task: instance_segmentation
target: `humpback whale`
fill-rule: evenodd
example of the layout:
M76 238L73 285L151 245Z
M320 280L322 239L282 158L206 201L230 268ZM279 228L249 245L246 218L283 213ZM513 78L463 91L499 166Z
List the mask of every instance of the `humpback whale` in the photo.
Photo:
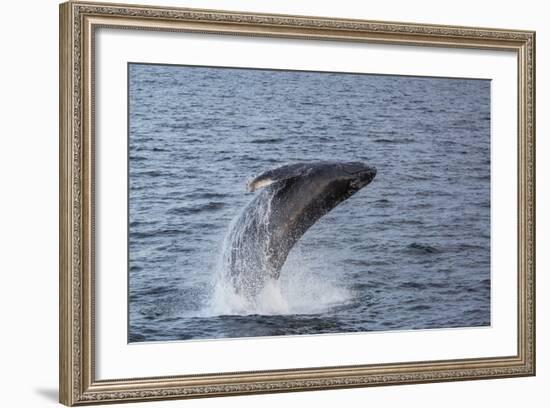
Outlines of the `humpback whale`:
M361 162L318 161L285 165L263 172L248 182L247 187L250 192L260 190L233 222L226 239L225 250L223 257L225 279L230 282L235 292L251 301L255 299L269 280L277 280L290 250L300 238L317 220L372 181L376 174L376 169Z

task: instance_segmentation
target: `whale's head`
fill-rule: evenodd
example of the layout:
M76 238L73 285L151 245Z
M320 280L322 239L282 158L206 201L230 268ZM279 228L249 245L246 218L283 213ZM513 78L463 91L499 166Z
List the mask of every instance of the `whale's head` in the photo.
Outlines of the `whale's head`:
M304 199L314 199L324 197L335 205L349 197L370 183L376 175L376 168L361 162L321 161L284 165L267 171L248 181L248 190L252 191L269 186L294 190L294 194L298 194Z

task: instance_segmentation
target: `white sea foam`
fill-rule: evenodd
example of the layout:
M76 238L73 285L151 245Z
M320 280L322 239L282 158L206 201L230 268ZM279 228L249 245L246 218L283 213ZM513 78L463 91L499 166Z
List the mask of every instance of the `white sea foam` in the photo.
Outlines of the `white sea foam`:
M339 285L334 281L319 274L317 268L312 268L305 264L301 253L296 256L290 256L281 273L280 280L268 280L258 295L252 300L236 292L235 288L226 279L224 273L217 273L210 301L204 312L208 315L282 315L305 314L317 314L327 312L330 308L347 303L353 298L353 292Z
M204 313L211 316L228 315L271 315L314 314L326 312L332 307L347 302L352 297L349 291L337 285L335 281L320 271L328 271L330 263L318 259L313 262L302 251L299 244L292 249L281 271L279 279L269 279L271 265L269 261L270 251L270 241L262 242L259 246L246 236L251 231L246 227L251 220L267 231L265 235L269 241L268 233L272 200L276 190L255 198L232 221L225 236L213 277L211 296ZM245 246L236 251L234 246Z

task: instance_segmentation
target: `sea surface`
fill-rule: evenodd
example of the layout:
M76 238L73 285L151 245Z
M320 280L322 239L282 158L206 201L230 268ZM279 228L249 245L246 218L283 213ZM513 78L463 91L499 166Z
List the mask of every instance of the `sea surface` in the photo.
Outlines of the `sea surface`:
M486 326L491 324L490 227L490 80L484 80L177 66L129 64L129 342L314 334ZM261 308L238 309L216 290L225 236L232 221L255 195L246 191L246 180L270 168L284 164L322 160L363 161L378 168L373 182L319 220L292 249L275 289L265 294Z

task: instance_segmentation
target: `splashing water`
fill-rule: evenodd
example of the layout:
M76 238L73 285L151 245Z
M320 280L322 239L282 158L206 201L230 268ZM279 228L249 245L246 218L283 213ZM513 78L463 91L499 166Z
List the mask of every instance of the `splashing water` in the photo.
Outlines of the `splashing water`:
M341 287L308 265L298 244L291 252L281 271L279 280L272 278L272 266L269 262L270 250L269 233L263 235L268 238L263 241L246 239L246 234L250 234L251 222L260 222L256 227L268 232L272 199L277 189L266 189L252 200L231 222L226 235L214 276L212 295L207 310L208 315L279 315L324 313L332 307L348 303L353 297L353 293L345 288ZM331 265L327 262L323 262L327 266ZM242 245L245 249L237 247Z
M350 303L354 298L354 292L320 275L316 275L314 270L300 263L295 256L291 256L283 269L279 280L268 280L262 290L253 301L238 293L222 274L217 274L211 298L205 311L207 315L281 315L304 314L318 314L326 312L332 308Z
M271 278L278 277L277 273L269 259L273 257L270 232L270 217L272 210L272 201L278 189L268 187L250 201L241 211L235 219L231 222L229 230L224 240L224 244L221 256L221 266L218 271L222 275L221 280L232 286L236 293L241 294L247 298L250 302L255 303Z

